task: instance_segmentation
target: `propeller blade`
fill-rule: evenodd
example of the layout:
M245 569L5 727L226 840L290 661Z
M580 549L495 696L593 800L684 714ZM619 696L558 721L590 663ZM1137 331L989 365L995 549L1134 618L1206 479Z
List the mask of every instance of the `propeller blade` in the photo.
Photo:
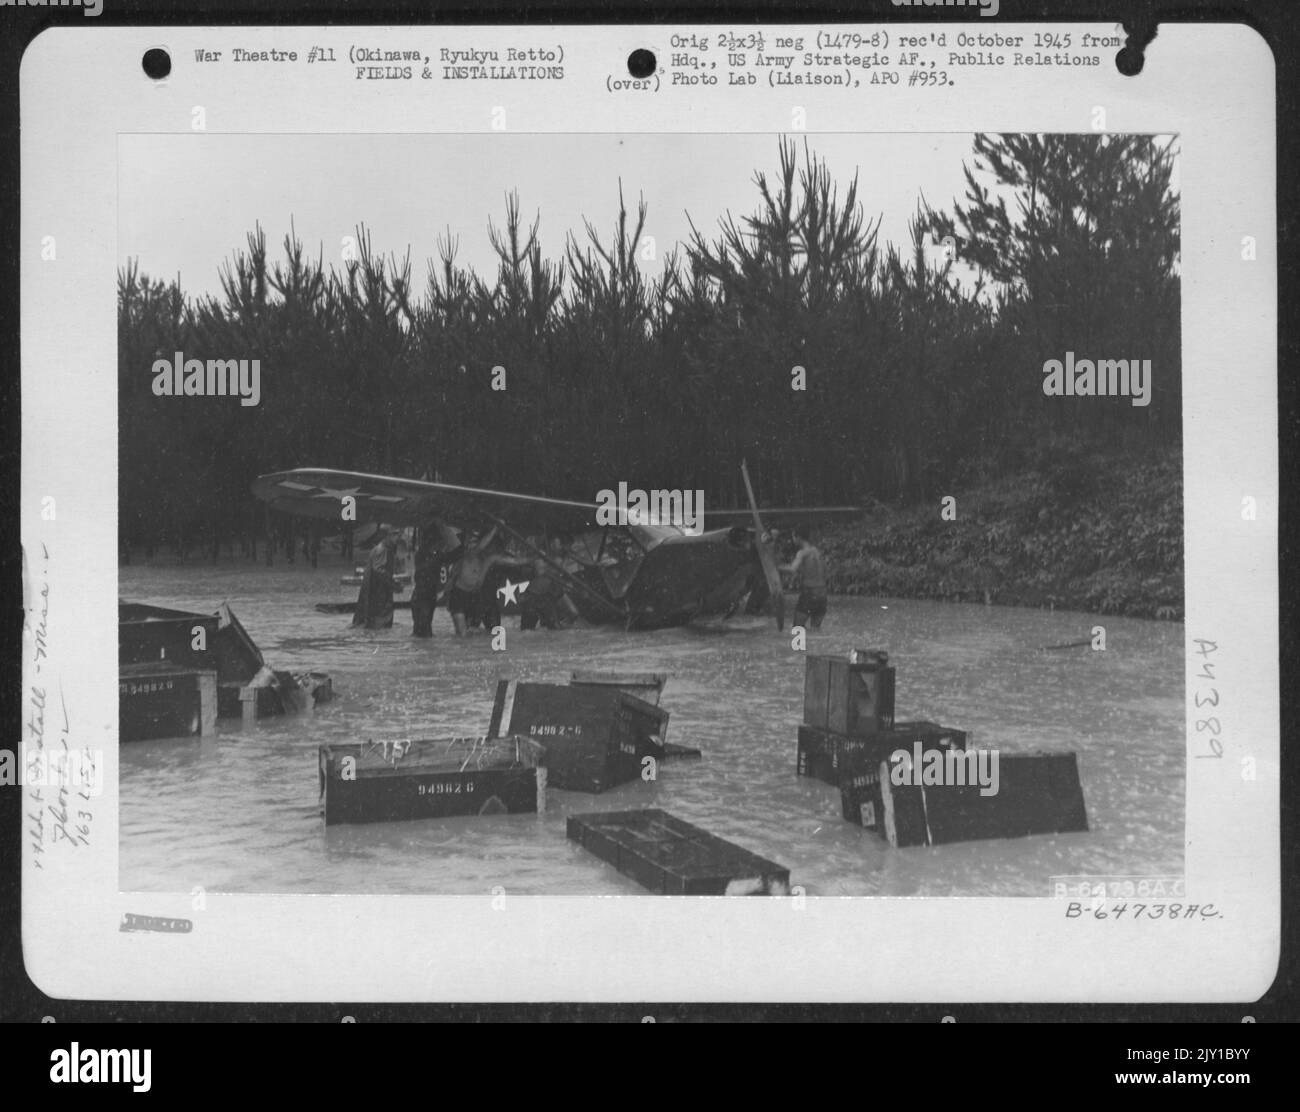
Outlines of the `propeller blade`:
M785 601L779 572L776 563L771 541L765 539L765 533L752 487L746 461L742 460L741 468L756 532L755 543L759 558L767 582L772 607L779 631L783 631L784 621Z

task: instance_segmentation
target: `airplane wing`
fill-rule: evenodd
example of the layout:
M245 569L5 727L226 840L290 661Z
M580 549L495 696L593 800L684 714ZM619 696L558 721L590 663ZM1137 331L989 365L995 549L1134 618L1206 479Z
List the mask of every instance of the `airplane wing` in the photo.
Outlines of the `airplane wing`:
M331 469L304 468L259 476L252 485L253 493L273 509L295 515L343 523L344 498L354 498L355 522L380 522L396 526L423 525L434 517L461 524L501 517L520 530L579 531L596 526L596 505L522 494Z
M788 525L796 524L805 519L848 519L864 513L862 506L846 506L761 508L762 517L769 527L774 524ZM722 509L711 509L706 506L703 515L708 528L718 528L730 524L749 524L752 520L752 511L748 508Z

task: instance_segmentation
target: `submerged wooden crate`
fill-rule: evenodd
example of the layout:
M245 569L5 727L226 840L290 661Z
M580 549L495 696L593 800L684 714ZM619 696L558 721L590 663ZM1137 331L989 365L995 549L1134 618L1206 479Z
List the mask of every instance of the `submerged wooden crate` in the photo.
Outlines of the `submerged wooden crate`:
M662 692L667 680L667 674L657 673L612 673L589 671L575 671L571 674L570 687L614 688L637 697L655 706L659 705ZM700 759L703 753L698 748L667 742L666 735L668 718L664 718L659 738L662 752L654 755L662 761Z
M847 656L808 656L805 667L804 724L840 734L870 735L893 726L895 669L886 663L887 653L863 649L853 655L861 659L851 659Z
M834 782L841 788L842 816L847 820L884 834L882 788L879 774L882 766L888 768L892 755L900 749L912 756L918 743L923 754L932 750L961 752L967 749L967 736L965 732L927 721L895 723L892 729L870 737L849 738L836 735L836 746L833 753ZM821 761L823 771L826 761L824 756Z
M126 664L119 667L119 737L122 742L163 738L201 736L215 733L217 713L217 673L213 670L182 667L161 662Z
M632 811L571 815L567 821L567 837L656 894L673 895L783 895L789 892L789 870L657 808Z
M797 758L797 773L801 776L809 776L839 787L843 770L863 764L874 765L900 747L911 751L915 742L921 741L924 748L965 749L967 740L966 732L927 721L896 722L890 729L871 735L846 735L806 725L798 727Z
M562 789L598 793L641 776L644 757L663 759L668 713L611 685L582 686L500 681L489 736L499 732L528 738L544 746L549 786Z
M245 715L248 697L241 694L249 685L258 685L258 678L266 669L262 653L225 602L214 615L119 601L119 666L161 662L173 668L215 670L217 679L216 708L217 717L237 717ZM252 703L258 717L282 714L286 708L275 690L261 686Z
M1088 824L1075 753L999 754L997 792L986 795L981 784L914 784L915 772L904 784L894 784L889 763L883 760L874 769L865 765L845 777L841 788L845 818L875 830L896 847L945 844L960 841L1086 831Z
M415 819L540 812L545 810L546 769L539 766L539 747L523 738L455 738L320 746L318 759L325 824L411 820Z

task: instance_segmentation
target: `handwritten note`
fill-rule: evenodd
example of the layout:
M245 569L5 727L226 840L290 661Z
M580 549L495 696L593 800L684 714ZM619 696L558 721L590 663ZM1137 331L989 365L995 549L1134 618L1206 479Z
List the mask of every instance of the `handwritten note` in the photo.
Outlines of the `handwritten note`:
M35 595L40 601L29 607L26 616L33 647L33 677L41 675L44 662L48 662L48 625L50 598L48 575L49 549L42 543L42 556L39 570L40 586ZM25 751L20 766L25 776L29 769L29 758L35 756L44 760L46 690L43 682L29 684L27 701L28 705L24 734ZM42 855L45 851L44 817L46 804L43 789L32 784L28 777L29 803L35 806L25 812L29 842L33 850L35 867L43 869Z
M27 791L26 832L36 868L44 870L44 855L57 845L64 844L74 849L88 846L94 817L94 800L102 791L104 753L74 746L73 732L61 684L56 680L52 695L46 679L52 662L50 632L51 592L49 578L50 553L48 545L42 544L40 561L36 574L39 584L30 594L34 602L28 607L27 622L31 643L31 680L27 689L27 709L19 767ZM49 718L57 712L57 726L51 735Z

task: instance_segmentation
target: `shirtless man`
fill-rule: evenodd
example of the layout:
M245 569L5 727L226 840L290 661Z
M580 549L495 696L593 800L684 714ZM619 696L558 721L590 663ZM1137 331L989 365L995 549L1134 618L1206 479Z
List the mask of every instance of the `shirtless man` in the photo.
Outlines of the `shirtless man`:
M503 553L494 553L490 550L498 529L494 526L484 537L476 531L471 531L466 536L464 551L448 597L448 608L452 617L456 635L464 636L467 626L467 612L473 612L478 605L478 595L491 568L499 564L516 564L515 560Z
M807 627L806 622L811 619L813 629L819 629L827 608L826 582L822 556L819 550L810 542L808 526L801 526L795 530L795 537L799 545L798 551L791 563L780 567L780 571L799 576L800 593L796 605L793 625Z

